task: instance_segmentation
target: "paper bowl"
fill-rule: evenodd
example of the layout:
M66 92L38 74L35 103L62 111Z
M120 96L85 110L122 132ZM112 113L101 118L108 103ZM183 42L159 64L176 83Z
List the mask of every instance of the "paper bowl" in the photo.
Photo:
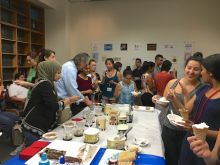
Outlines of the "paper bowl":
M131 145L133 144L129 145L126 145L125 148L126 151L135 152L139 153L143 150L142 149L141 147L137 145Z
M134 96L137 96L141 94L141 92L137 92L133 91L130 93Z
M175 126L183 126L184 122L185 124L185 122L181 116L174 114L168 114L167 117L170 123ZM182 122L183 124L181 124Z
M167 101L165 97L161 97L160 99L156 100L156 104L157 103L161 105L165 105L164 106L168 105L170 101L168 99Z
M133 141L134 144L139 146L144 147L148 145L149 144L149 140L144 138L134 138Z
M42 135L43 140L44 139L49 140L53 140L57 138L57 133L55 132L49 132Z
M91 128L93 127L89 128L85 131L84 132L84 141L85 143L89 143L93 144L97 142L98 142L99 138L99 129L95 128Z

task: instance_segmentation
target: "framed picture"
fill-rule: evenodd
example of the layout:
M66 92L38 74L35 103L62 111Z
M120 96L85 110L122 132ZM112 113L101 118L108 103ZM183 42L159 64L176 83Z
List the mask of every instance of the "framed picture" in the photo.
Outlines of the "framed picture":
M113 49L113 45L111 44L104 44L104 51L112 51Z
M123 51L127 51L127 43L121 43L120 50Z
M157 44L153 43L154 44L147 44L147 51L156 51L157 49Z

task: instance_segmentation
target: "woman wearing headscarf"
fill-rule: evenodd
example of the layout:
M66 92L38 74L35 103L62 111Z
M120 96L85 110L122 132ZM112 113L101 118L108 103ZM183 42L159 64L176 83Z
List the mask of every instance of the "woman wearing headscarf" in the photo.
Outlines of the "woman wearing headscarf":
M55 127L57 123L57 114L58 110L64 109L66 105L73 103L80 98L76 96L69 97L64 100L58 101L56 91L54 87L54 81L58 81L60 77L61 66L57 62L53 61L45 61L38 64L37 68L38 74L38 79L35 85L32 89L32 93L29 101L27 105L24 110L25 116L24 120L22 124L25 140L26 145L28 146L41 137L45 133L49 131Z

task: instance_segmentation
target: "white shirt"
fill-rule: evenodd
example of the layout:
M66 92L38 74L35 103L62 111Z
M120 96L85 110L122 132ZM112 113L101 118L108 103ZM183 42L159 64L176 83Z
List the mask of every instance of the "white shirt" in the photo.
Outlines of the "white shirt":
M11 97L15 96L22 99L26 98L28 93L28 89L14 83L12 84L8 87L9 97Z

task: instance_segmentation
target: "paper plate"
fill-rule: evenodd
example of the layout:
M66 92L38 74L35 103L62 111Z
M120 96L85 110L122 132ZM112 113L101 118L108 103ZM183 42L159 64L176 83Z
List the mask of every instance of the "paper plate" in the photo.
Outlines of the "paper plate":
M144 138L134 138L133 141L134 144L139 146L144 147L148 145L149 144L149 140Z
M55 132L49 132L44 134L43 133L42 138L43 138L47 140L53 140L57 138L57 133Z
M167 105L170 101L165 99L164 97L159 98L161 99L156 100L156 104L157 103L161 105Z
M130 93L134 96L137 96L141 94L141 92L137 92L133 91Z
M136 145L126 145L125 148L126 151L133 151L132 147L133 148L137 148L138 150L137 151L139 154L142 150L142 148L140 146Z
M183 123L184 125L185 120L184 122L183 119L181 116L174 114L168 114L167 117L170 123L175 126L184 126ZM182 122L183 124L181 124Z

